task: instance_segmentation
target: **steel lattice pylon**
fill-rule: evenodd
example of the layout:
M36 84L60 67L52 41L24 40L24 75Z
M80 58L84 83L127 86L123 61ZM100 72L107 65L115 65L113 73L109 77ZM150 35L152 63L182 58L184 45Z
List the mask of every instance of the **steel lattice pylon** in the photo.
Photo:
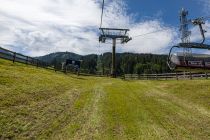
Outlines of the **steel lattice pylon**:
M191 33L189 30L188 26L189 20L187 19L188 11L183 8L182 9L180 13L180 25L181 23L180 28L180 30L182 43L190 43L190 39ZM190 48L183 48L183 52L184 58L192 56L192 49Z

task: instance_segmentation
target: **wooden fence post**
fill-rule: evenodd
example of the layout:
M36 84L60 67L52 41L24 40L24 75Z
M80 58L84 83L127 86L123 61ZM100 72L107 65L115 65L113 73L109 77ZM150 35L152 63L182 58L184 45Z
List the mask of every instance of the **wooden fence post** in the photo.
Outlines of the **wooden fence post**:
M192 80L192 73L190 71L190 80Z
M206 79L208 79L208 75L206 71L205 74Z
M16 52L14 52L13 57L13 64L15 62L16 56Z
M176 80L178 80L178 75L176 71Z
M26 63L28 66L28 61L29 57L27 55L26 59Z
M156 74L156 80L158 80L157 73Z
M65 67L65 72L67 75L67 64Z
M36 63L37 65L37 69L39 67L39 63L38 65L39 61L37 59Z

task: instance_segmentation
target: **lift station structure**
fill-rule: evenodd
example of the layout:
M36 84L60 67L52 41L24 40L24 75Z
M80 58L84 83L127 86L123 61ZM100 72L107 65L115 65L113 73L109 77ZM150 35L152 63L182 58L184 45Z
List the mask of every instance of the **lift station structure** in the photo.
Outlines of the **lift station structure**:
M116 47L117 41L120 41L121 44L124 44L130 41L131 40L133 39L128 35L129 29L125 29L111 28L100 28L98 29L102 32L101 33L99 37L99 42L104 43L106 43L107 40L112 40L112 61L111 76L114 78L116 78L117 75L116 70Z

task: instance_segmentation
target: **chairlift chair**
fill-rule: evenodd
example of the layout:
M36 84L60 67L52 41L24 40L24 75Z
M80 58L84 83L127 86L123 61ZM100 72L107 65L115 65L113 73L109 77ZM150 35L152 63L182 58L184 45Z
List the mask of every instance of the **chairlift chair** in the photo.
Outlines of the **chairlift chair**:
M182 50L191 49L206 51L204 50L210 50L210 45L204 44L205 40L205 30L203 30L202 25L205 24L201 17L197 19L191 21L193 25L198 25L201 33L202 38L202 42L200 43L179 43L178 45L174 46L170 49L168 57L167 62L168 65L171 70L186 71L191 71L196 69L205 70L210 70L210 55L206 54L199 54L191 53L187 55L186 55L184 51L181 53L173 51L176 49L184 49Z
M170 50L168 57L167 63L169 67L171 70L186 71L190 71L193 69L210 70L210 55L206 54L201 54L193 53L190 55L187 56L183 53L185 52L180 53L178 52L174 52L172 51L176 48L180 49L181 48L189 48L199 50L210 50L210 45L203 44L197 43L181 43L176 46L173 46Z

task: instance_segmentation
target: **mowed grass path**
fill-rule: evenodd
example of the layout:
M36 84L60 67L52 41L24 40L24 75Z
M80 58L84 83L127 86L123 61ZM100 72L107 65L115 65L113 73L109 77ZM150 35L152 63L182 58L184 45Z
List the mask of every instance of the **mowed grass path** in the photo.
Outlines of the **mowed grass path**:
M64 75L64 74L24 65L10 62L0 59L0 139L86 139L120 139L164 139L195 139L206 140L210 139L210 80L177 81L125 81L118 79L86 77L79 77L71 75Z

